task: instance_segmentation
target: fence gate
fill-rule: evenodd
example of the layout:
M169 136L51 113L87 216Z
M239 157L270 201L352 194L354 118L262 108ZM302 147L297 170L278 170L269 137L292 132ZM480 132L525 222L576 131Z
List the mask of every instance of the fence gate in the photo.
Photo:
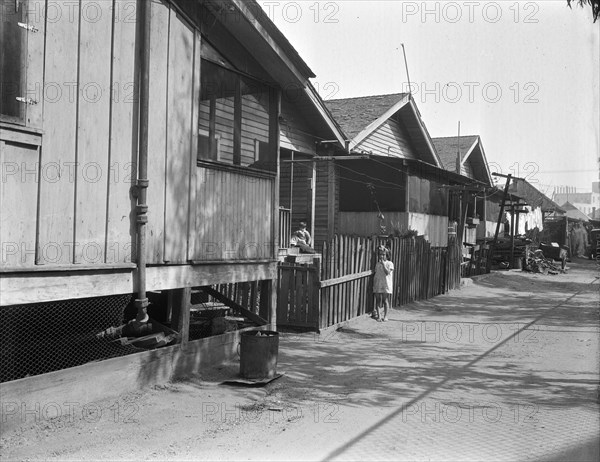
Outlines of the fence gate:
M291 263L281 263L278 268L279 274L277 308L277 325L282 326L319 328L319 303L320 269L318 264L306 265Z

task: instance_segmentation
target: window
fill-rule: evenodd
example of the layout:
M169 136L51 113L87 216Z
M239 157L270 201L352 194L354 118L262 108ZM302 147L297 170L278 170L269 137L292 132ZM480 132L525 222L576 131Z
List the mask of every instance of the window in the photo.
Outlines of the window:
M271 105L272 89L264 84L207 60L202 60L201 69L201 82L198 159L266 169L275 164L271 162L275 153L269 142L272 123Z
M26 13L27 9L26 2L14 0L0 0L0 40L2 44L0 48L0 118L4 121L23 123L25 118L26 105L17 99L24 96L26 84L27 44Z

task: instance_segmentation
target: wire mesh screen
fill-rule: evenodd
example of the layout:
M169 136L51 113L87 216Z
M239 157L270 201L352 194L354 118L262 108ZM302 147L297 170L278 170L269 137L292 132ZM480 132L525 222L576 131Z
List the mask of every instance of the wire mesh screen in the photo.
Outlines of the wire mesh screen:
M91 362L134 353L140 350L130 345L123 345L118 341L96 338L96 334L109 327L122 325L125 309L132 299L131 294L104 297L61 301L48 303L9 306L0 308L0 383L46 373Z

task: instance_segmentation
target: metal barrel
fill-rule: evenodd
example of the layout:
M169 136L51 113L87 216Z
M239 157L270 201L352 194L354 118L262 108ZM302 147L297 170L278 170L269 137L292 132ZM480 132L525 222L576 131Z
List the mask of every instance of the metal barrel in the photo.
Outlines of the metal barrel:
M273 378L276 374L279 340L279 333L274 331L268 331L255 331L243 332L241 336L240 353L240 376L247 379L258 379Z

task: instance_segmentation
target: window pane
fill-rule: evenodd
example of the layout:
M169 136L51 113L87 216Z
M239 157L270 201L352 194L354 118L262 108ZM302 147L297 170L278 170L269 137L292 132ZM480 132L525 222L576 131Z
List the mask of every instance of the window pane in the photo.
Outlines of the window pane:
M242 77L241 98L242 117L241 136L241 164L264 168L268 168L270 159L269 152L269 92L267 87L259 83L248 78Z
M235 91L238 78L236 74L210 62L202 60L201 71L201 88L199 129L199 158L203 159L218 160L233 163L233 154Z
M11 119L24 119L24 104L17 101L17 97L23 96L25 74L26 30L18 26L17 22L26 22L24 2L17 2L13 0L0 0L0 11L1 15L0 24L0 73L1 114Z

